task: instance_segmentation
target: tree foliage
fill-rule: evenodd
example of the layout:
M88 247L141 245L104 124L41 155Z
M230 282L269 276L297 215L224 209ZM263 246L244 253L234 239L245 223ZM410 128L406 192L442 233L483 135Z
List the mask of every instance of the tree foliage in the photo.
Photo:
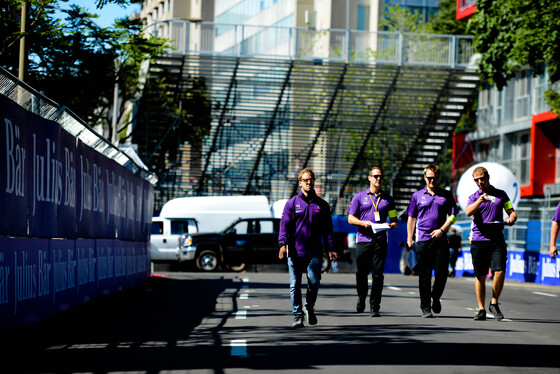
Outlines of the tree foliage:
M501 1L479 0L477 4L477 11L469 23L469 30L475 35L474 46L476 51L481 54L479 65L482 79L494 84L500 90L521 70L529 67L537 74L543 73L546 68L551 84L560 80L560 17L560 2L553 0L505 0ZM553 105L553 111L559 114L560 108L557 92L549 91L547 95L549 104Z
M69 108L92 127L99 126L107 130L104 135L111 137L111 125L114 88L118 83L120 98L119 115L125 114L124 105L136 95L139 85L139 67L143 60L155 58L166 50L165 40L145 36L140 33L143 26L141 20L132 18L118 19L112 27L105 28L98 26L95 22L97 15L75 5L67 5L65 1L45 0L28 0L28 18L26 32L22 35L20 28L22 2L17 0L7 0L0 9L0 22L3 38L0 51L0 64L14 73L18 71L19 49L19 40L24 34L28 60L25 81L39 91L56 102ZM129 4L130 0L115 0L111 2L123 5ZM101 7L107 4L109 0L97 0L97 6ZM54 16L56 8L64 14L63 19Z
M435 33L457 35L467 35L467 23L464 19L458 20L456 18L457 4L457 0L439 0L439 9L429 21L430 26Z
M383 13L384 19L380 24L380 26L383 30L392 32L413 33L428 33L432 31L430 26L422 20L422 15L417 12L414 12L407 8L403 8L398 5L393 5L388 7Z

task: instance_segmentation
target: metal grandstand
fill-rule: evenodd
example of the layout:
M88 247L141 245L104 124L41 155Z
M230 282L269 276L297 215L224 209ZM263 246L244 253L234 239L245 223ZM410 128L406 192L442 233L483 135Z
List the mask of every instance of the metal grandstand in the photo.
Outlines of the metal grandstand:
M317 175L316 190L330 203L335 214L345 214L353 194L368 187L367 172L372 165L383 165L386 174L385 187L393 193L400 213L405 209L412 193L423 185L422 170L428 164L437 162L447 149L449 140L462 113L475 95L479 82L473 63L472 38L464 36L414 34L231 25L173 20L154 25L150 32L174 39L175 50L150 64L148 79L176 77L169 85L168 98L185 95L186 83L194 77L204 79L212 103L211 131L201 144L182 145L178 164L169 163L168 170L153 170L159 177L156 196L156 208L172 197L205 195L263 194L273 201L289 198L297 192L296 176L303 167L311 167ZM134 139L145 162L148 155L153 155L173 124L168 121L136 123L139 128Z

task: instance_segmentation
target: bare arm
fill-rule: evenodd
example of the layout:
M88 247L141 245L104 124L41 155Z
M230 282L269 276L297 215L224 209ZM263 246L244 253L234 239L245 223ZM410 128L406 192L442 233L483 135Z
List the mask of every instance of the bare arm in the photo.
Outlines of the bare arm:
M407 249L408 249L412 248L413 244L413 239L416 223L417 218L409 216L407 222Z
M550 239L550 254L551 258L556 258L554 257L558 255L558 249L556 245L556 242L558 238L560 231L560 226L558 222L556 221L552 221Z

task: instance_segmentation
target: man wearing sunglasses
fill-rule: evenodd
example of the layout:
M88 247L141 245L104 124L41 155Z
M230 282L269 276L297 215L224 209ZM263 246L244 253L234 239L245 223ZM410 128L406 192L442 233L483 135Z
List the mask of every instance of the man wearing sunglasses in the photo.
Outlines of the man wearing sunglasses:
M440 300L445 287L448 275L448 266L450 253L446 233L449 228L455 221L455 215L458 210L455 200L451 192L438 187L438 182L440 173L438 165L429 165L424 170L424 178L427 186L413 194L407 212L408 217L407 226L407 249L411 249L414 245L413 239L416 231L416 253L418 258L417 269L419 280L420 306L423 318L432 318L434 313L439 314L442 308ZM432 269L436 271L433 286L431 282Z
M380 166L375 166L370 169L368 177L369 181L369 188L356 194L353 198L348 211L348 222L353 225L358 226L356 253L356 285L358 296L356 311L361 314L365 309L365 302L368 292L368 276L371 270L372 276L372 285L370 297L370 307L371 317L380 317L379 313L384 279L384 268L387 252L387 230L394 229L397 225L397 215L393 197L381 190L384 176L383 171Z
M469 196L465 213L468 217L473 217L471 228L471 253L475 277L475 289L478 306L478 312L474 319L478 321L486 320L485 299L485 281L490 268L494 275L492 290L492 297L489 307L489 312L493 314L496 320L502 320L504 316L499 307L498 300L504 285L507 256L507 250L504 235L504 224L511 226L517 221L517 215L506 192L502 190L497 189L489 183L489 175L487 169L483 167L476 167L473 172L473 179L480 189ZM509 217L503 222L503 209Z
M314 308L320 283L321 277L323 250L325 246L331 260L335 260L338 256L334 249L333 236L333 226L330 208L327 202L317 196L314 189L315 175L311 169L307 168L299 172L298 181L301 190L299 194L286 202L282 215L279 236L279 258L283 259L287 257L290 280L290 293L292 305L292 312L294 316L293 328L299 328L304 326L304 316L309 325L317 325L317 319ZM301 289L303 271L307 276L307 287L305 307L302 306L302 294Z

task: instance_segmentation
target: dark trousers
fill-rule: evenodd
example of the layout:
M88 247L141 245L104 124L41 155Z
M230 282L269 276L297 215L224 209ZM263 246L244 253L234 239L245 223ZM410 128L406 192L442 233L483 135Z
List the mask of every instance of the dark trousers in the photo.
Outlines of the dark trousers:
M416 251L418 259L417 270L419 277L419 281L420 305L421 309L431 308L431 299L440 299L443 293L447 281L449 258L450 257L449 248L446 238L440 238L439 240L433 239L426 241L420 241L416 243ZM431 282L432 274L432 270L435 270L435 279L432 287Z
M368 291L368 274L372 271L372 285L370 299L370 307L378 310L381 300L383 287L384 275L383 275L387 252L387 241L380 240L371 242L361 242L357 243L356 248L357 259L356 260L357 265L356 280L357 292L360 300L365 301Z

